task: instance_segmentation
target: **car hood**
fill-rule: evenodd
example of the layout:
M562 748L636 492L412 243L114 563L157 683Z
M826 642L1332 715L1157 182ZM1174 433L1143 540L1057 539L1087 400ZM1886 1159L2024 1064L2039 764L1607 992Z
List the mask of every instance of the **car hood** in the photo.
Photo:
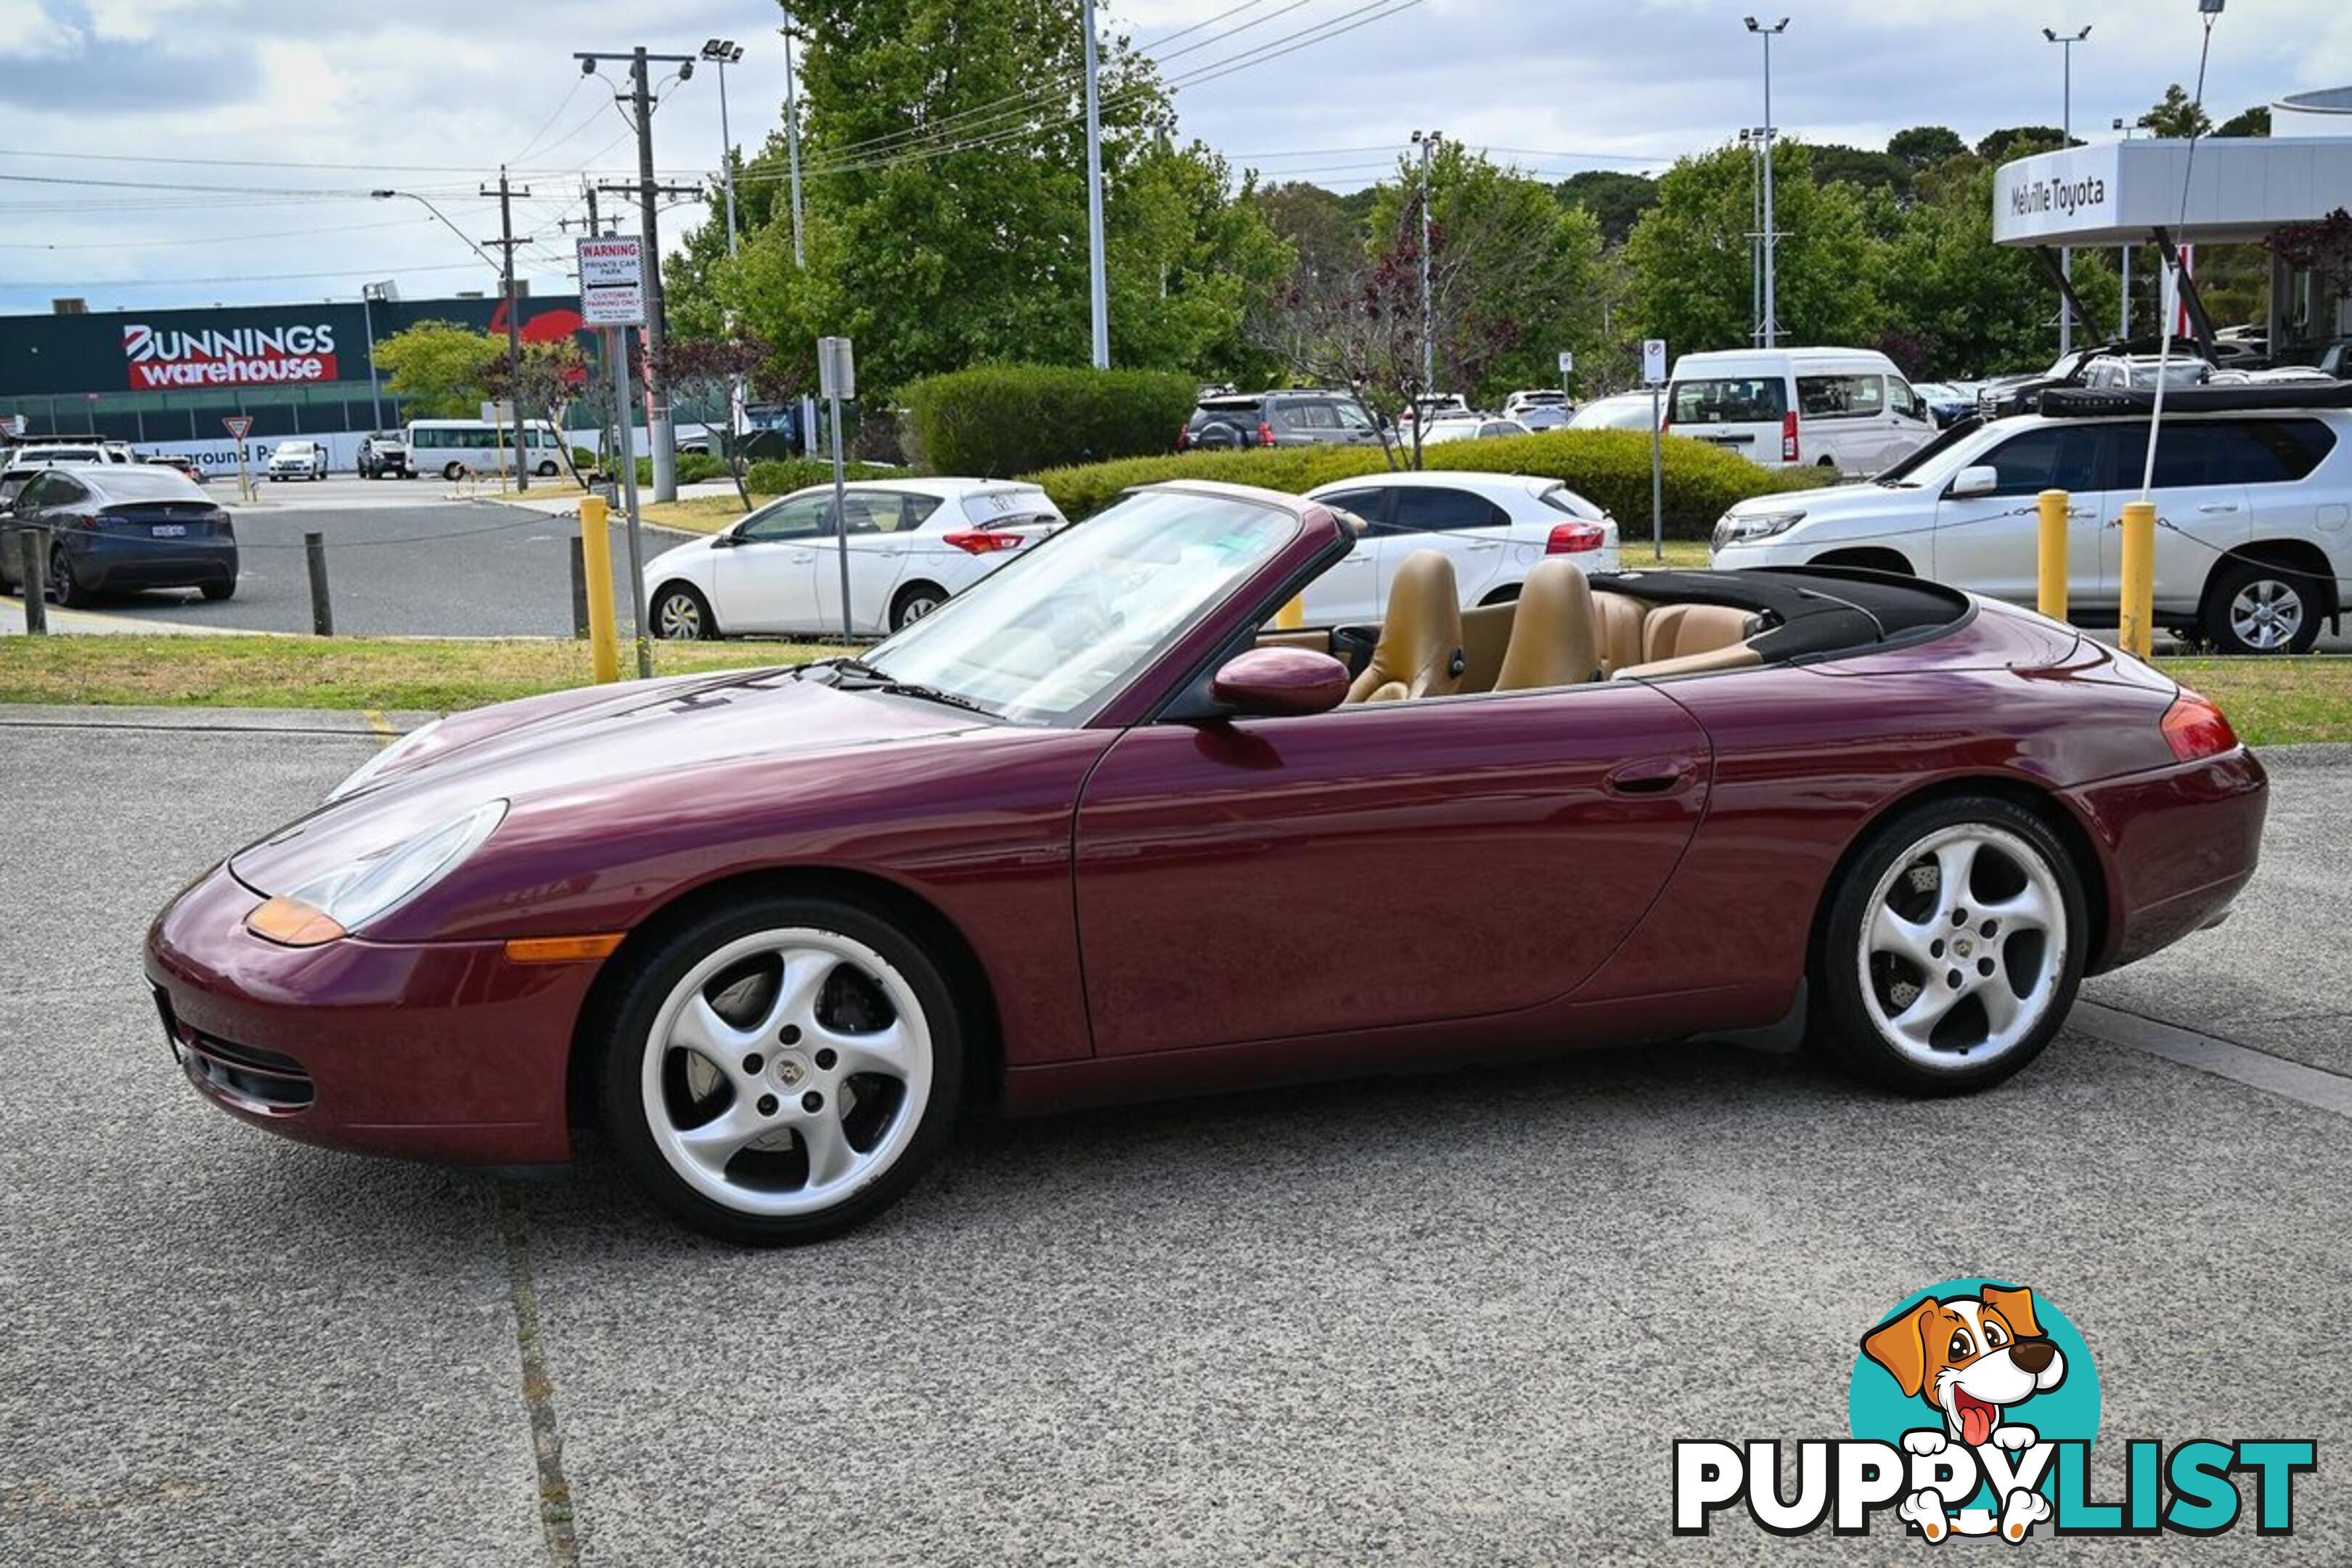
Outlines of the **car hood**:
M1829 518L1871 516L1894 509L1905 509L1930 492L1921 489L1865 482L1789 491L1776 491L1738 501L1728 510L1731 515L1745 516L1781 514L1793 510L1805 511L1808 521Z
M663 573L685 570L712 553L717 534L708 537L695 539L663 552L645 563L642 575L649 582Z
M233 857L230 868L242 881L264 892L286 892L334 868L431 830L488 800L505 799L510 805L499 835L560 826L629 784L655 781L686 800L713 770L738 763L785 765L834 757L867 768L878 750L999 725L957 710L803 680L783 668L691 677L562 693L457 715L422 739L385 774L348 797L330 803Z

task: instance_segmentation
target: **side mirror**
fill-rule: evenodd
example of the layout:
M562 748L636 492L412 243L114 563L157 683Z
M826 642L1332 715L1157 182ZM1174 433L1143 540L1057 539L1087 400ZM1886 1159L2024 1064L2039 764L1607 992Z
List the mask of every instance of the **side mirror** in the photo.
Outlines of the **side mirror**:
M1948 491L1948 496L1953 500L1992 494L1999 488L2000 479L1998 469L1989 465L1979 465L1963 468L1954 479Z
M1332 656L1307 649L1278 647L1247 650L1225 663L1213 677L1211 694L1214 700L1242 716L1299 716L1325 712L1341 704L1352 681L1347 667Z

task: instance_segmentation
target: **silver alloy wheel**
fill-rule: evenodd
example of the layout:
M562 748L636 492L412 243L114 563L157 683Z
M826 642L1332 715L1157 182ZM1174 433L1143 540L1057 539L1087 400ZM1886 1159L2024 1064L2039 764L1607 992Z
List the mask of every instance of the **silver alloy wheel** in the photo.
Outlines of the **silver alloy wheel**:
M673 988L657 1013L642 1058L642 1108L655 1145L679 1177L704 1196L737 1213L774 1216L803 1215L833 1208L882 1176L906 1151L924 1116L933 1080L933 1040L922 1008L908 981L877 952L838 932L794 927L747 935L708 954Z
M674 592L664 596L657 605L656 616L656 636L665 639L698 639L707 635L701 605L691 594Z
M1858 951L1862 995L1873 1023L1896 1052L1921 1067L1943 1070L1975 1068L2019 1047L2042 1024L2064 975L2069 938L2064 898L2055 871L2040 850L2014 833L1982 823L1962 823L1929 832L1897 857L1872 891Z
M2261 652L2281 651L2290 646L2302 628L2305 609L2302 594L2292 585L2277 578L2264 577L2247 582L2233 597L2228 611L2232 634L2242 645Z
M903 628L934 613L944 602L943 596L927 593L914 595L901 603L896 629Z

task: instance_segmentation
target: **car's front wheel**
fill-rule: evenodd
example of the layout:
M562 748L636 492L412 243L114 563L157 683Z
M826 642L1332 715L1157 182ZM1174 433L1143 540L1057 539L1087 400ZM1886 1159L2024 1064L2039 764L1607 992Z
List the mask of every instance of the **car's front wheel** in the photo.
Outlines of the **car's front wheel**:
M2213 575L2208 588L2200 630L2219 652L2235 655L2307 652L2316 641L2322 618L2314 576L2263 561L2239 560L2224 563Z
M716 618L706 598L697 589L683 584L669 584L655 595L651 618L655 636L665 640L692 640L715 638L720 635Z
M857 1226L897 1200L940 1154L961 1092L964 1041L951 990L929 952L878 913L852 901L768 896L733 902L688 923L640 955L625 973L602 1049L603 1118L626 1166L663 1208L690 1227L740 1244L810 1243Z
M79 583L66 551L60 547L53 550L50 556L47 597L62 606L71 607L87 604L91 596Z
M1934 802L1899 814L1873 832L1843 874L1817 937L1811 979L1820 1005L1812 1034L1819 1047L1838 1064L1889 1087L1926 1096L1982 1089L2014 1074L2048 1045L2072 1006L2085 963L2088 925L2081 877L2064 847L2039 816L2004 798L1969 796Z

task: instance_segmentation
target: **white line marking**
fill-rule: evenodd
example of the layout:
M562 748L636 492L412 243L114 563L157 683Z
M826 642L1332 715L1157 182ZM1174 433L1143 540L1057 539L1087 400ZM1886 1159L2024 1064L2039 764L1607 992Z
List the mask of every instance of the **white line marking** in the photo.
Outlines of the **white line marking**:
M2284 1059L2260 1050L2091 1002L2077 1002L2068 1026L2103 1042L2137 1048L2158 1057L2347 1118L2352 1118L2352 1078Z

